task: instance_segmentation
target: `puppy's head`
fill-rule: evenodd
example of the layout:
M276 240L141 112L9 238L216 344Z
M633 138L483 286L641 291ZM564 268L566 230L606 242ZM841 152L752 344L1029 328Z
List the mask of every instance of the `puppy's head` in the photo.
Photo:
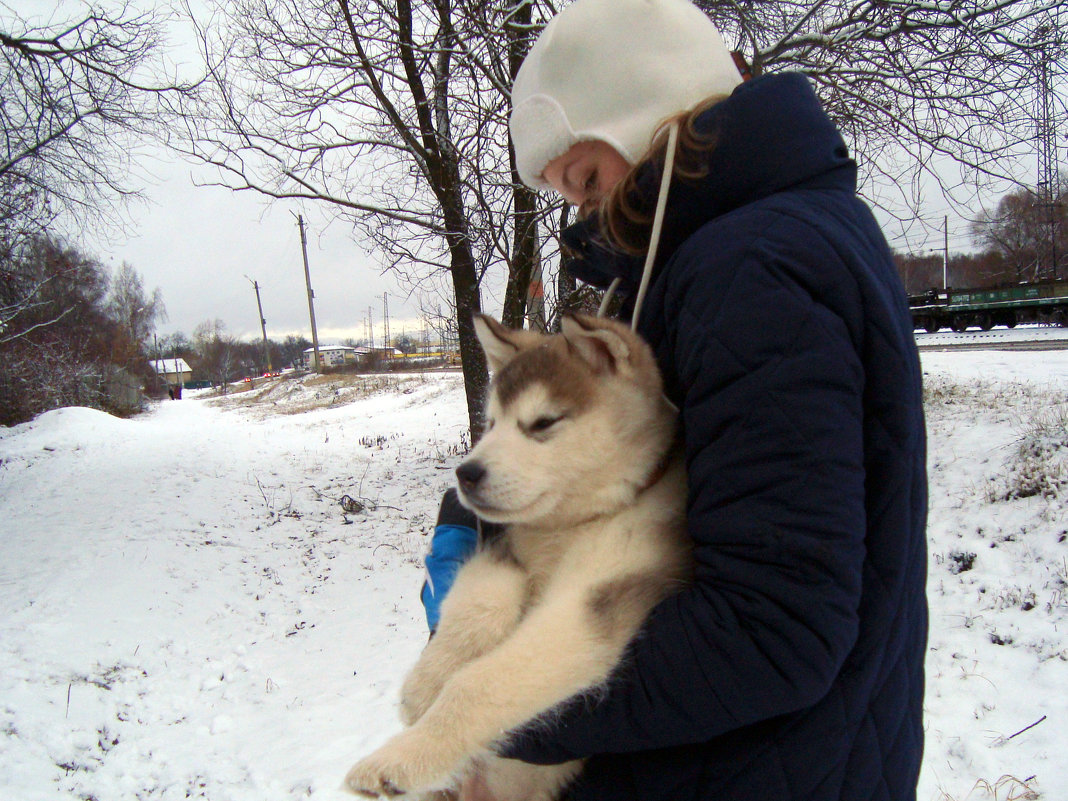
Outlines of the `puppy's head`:
M663 398L661 381L651 349L627 327L613 321L583 316L564 318L561 334L552 336L506 329L490 318L479 315L474 323L493 376L486 408L486 429L480 441L457 470L459 499L481 517L492 522L564 525L594 516L629 502L667 451L674 429L674 413Z

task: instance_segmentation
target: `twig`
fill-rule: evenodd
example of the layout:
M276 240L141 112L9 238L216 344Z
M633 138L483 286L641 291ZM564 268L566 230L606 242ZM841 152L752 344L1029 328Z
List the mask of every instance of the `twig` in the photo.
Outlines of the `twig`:
M273 514L272 503L268 499L265 492L264 488L258 477L254 475L257 487L259 490L269 514Z
M1045 720L1048 716L1044 715L1042 717L1033 723L1021 730L1010 736L1006 739L1010 740L1021 734L1033 728Z
M362 497L362 490L363 484L370 466L370 460L368 460L366 464L357 489L357 494Z

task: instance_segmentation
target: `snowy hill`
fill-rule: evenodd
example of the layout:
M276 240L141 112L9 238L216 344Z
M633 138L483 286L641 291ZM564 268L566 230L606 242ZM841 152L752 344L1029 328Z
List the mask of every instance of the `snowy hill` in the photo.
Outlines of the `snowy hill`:
M339 783L349 765L399 727L394 704L401 679L426 640L418 596L424 551L438 501L463 448L466 411L459 375L444 374L312 387L285 380L221 401L191 394L127 421L86 409L60 409L0 435L0 798L27 801L62 799L340 799ZM930 535L931 646L928 667L928 747L920 794L922 801L1068 798L1068 642L1068 548L1064 504L1068 499L1068 353L926 353L932 500ZM339 502L347 494L364 509L346 514Z

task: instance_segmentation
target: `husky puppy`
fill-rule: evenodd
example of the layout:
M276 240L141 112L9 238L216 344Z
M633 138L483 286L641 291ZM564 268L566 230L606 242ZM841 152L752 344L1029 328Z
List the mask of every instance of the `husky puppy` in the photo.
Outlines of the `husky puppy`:
M513 730L540 717L574 695L603 688L653 606L687 582L692 571L689 541L684 529L685 479L681 456L675 444L676 412L662 393L662 383L651 349L625 326L610 320L581 316L564 319L560 336L508 330L486 316L476 318L476 330L494 376L487 404L485 434L456 471L460 501L484 520L505 524L503 535L484 545L460 571L443 605L440 626L402 687L402 718L408 728L349 770L346 788L364 796L422 795L503 801L551 801L579 773L581 762L542 767L496 757L493 752Z

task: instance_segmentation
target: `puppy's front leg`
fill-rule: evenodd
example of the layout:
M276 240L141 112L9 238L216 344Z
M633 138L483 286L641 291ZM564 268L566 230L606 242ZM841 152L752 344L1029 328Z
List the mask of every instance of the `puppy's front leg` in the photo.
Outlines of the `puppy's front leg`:
M500 642L514 630L519 621L527 590L527 577L517 566L491 551L483 551L472 558L459 572L452 588L443 603L441 621L436 632L405 681L401 694L401 714L403 722L409 726L419 719L436 698L447 679L463 665L481 656Z
M620 656L630 633L615 625L604 625L592 593L578 587L536 607L498 647L462 667L445 684L437 698L415 725L398 735L350 771L345 782L355 792L370 796L420 792L449 786L465 767L504 735L574 695L602 683Z

